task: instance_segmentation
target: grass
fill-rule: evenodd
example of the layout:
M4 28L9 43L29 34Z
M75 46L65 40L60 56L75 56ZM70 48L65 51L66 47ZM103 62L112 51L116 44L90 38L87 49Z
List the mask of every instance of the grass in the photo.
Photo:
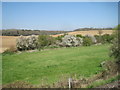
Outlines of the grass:
M88 77L97 73L103 69L104 68L99 67L100 63L105 60L109 60L110 59L108 55L109 49L108 49L110 45L108 43L107 45L103 45L84 47L79 47L63 48L51 50L47 50L35 52L24 52L20 54L16 53L17 54L9 54L3 55L3 64L2 62L3 70L3 75L2 80L3 78L3 84L11 83L14 82L19 81L23 81L30 82L28 83L39 85L37 84L46 83L51 84L51 83L59 81L63 76L65 77L69 77L75 74L78 76L76 77Z
M99 86L111 83L120 79L120 75L116 76L115 76L106 80L96 81L92 83L92 84L87 87L88 88L95 88Z

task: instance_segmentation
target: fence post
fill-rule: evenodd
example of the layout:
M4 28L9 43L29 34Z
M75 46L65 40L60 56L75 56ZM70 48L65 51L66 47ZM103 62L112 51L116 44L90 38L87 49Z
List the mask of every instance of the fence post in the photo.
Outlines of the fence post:
M69 78L68 81L69 85L69 89L72 88L72 84L71 86L72 82L72 78Z

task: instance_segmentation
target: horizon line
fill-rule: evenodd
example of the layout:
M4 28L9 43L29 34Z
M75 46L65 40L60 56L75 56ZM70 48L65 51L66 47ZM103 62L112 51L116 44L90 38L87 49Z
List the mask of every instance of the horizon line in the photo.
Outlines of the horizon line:
M105 29L110 28L114 29L116 27L109 27L103 28L105 27L99 28L89 27L86 27L82 28L78 28L70 30L59 30L53 29L55 30L51 29L31 29L21 28L17 29L19 28L11 28L7 29L9 28L5 29L1 29L4 30L13 30L11 29L16 30L14 29L19 30L35 30L48 31L73 31L77 29L86 29L84 28L91 29L89 28L96 29Z

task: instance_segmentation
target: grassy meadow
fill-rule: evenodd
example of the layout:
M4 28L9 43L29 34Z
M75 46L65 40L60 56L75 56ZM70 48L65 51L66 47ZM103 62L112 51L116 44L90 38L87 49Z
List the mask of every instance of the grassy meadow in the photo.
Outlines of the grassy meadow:
M109 55L109 50L110 44L106 44L102 45L99 45L95 46L95 45L87 47L83 46L79 47L76 47L62 48L46 50L34 52L26 52L18 53L10 55L9 54L3 55L3 75L2 80L3 78L3 84L11 83L13 82L20 81L24 81L37 85L42 83L46 83L51 84L60 80L64 77L68 78L69 77L75 74L76 74L77 78L82 77L89 77L100 72L100 71L104 69L100 67L100 63L103 61L108 60L110 60Z

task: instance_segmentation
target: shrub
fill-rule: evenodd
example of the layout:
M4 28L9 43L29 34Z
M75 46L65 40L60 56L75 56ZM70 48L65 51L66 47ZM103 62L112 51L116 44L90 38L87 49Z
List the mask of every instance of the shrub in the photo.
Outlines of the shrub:
M82 38L84 37L80 34L77 34L76 37L78 37Z
M76 37L72 35L66 35L62 38L62 42L58 44L61 46L65 47L78 46L82 45L82 38Z
M102 30L98 30L98 33L100 37L103 33L103 31Z
M57 41L62 42L62 38L67 35L69 34L65 33L64 34L57 37L56 36L56 40L59 40Z
M46 35L39 35L38 38L38 46L39 50L45 48L43 47L48 46L54 44L55 44L55 39L53 37Z
M93 44L97 43L97 41L95 37L91 35L87 35L84 37L89 37L92 41Z
M38 44L37 39L38 38L34 35L32 35L28 37L27 40L28 48L29 50L34 49L36 49Z
M26 38L22 36L21 36L19 37L18 37L16 46L18 50L23 50L27 49L26 46Z
M92 41L91 38L86 36L86 37L83 38L83 46L88 46L92 45Z
M116 36L113 42L113 44L111 48L110 49L110 56L113 56L115 58L116 62L120 64L120 32L118 32L117 34L116 32Z
M102 43L102 37L103 31L102 30L98 30L98 35L96 35L97 37L96 36L97 42L98 43Z
M112 43L112 42L114 38L114 36L113 35L105 34L103 35L102 36L102 43Z
M21 51L22 50L29 50L36 49L38 44L37 39L38 38L34 35L30 35L32 36L25 36L27 37L23 36L20 36L17 40L17 49Z
M60 41L61 42L62 42L62 38L65 36L63 35L56 37L56 40Z
M112 43L113 40L115 36L114 34L109 35L111 34L106 34L102 35L101 36L99 35L94 35L95 39L96 37L97 43L104 43L102 44L107 43Z
M102 41L102 40L101 36L97 35L94 35L95 39L96 37L97 43L101 43Z

